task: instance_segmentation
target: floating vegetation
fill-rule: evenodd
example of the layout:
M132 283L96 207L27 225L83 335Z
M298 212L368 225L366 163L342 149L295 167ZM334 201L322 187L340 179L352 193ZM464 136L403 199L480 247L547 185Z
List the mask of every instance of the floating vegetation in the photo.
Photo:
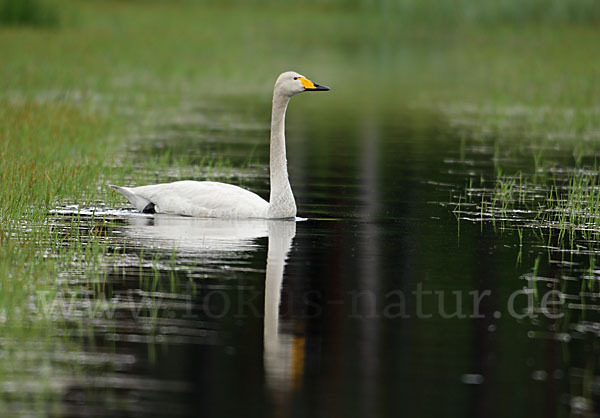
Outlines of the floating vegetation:
M600 239L600 188L597 168L572 169L567 172L550 172L543 175L537 174L527 176L520 172L515 175L504 175L499 169L497 177L491 185L482 179L476 186L471 180L463 195L459 195L453 212L459 220L489 222L500 227L525 228L531 229L548 243L577 250L576 243L586 242L593 245Z

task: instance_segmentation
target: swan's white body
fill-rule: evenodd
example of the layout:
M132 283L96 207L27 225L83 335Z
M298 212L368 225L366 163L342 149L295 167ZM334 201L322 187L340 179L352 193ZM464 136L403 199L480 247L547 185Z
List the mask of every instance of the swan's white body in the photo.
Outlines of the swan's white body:
M208 181L192 181L188 180L168 183L136 187L132 188L112 186L118 191L124 195L139 211L143 211L149 204L154 203L154 211L158 213L175 214L197 217L242 218L268 218L269 203L254 193L234 185Z
M285 72L279 76L274 88L271 127L270 152L270 201L268 202L254 193L234 185L207 181L185 181L136 187L128 187L110 186L125 196L137 210L155 213L175 214L198 217L239 218L291 218L296 216L296 205L288 177L285 142L285 114L290 98L295 94L305 91L330 90L328 88L314 83L295 72Z

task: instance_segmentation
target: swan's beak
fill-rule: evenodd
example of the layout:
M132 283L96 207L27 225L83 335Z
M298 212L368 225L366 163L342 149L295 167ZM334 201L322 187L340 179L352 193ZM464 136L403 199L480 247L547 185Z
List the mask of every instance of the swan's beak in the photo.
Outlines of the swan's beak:
M304 77L299 77L298 79L302 84L304 87L304 91L327 91L331 88L317 84L316 84Z

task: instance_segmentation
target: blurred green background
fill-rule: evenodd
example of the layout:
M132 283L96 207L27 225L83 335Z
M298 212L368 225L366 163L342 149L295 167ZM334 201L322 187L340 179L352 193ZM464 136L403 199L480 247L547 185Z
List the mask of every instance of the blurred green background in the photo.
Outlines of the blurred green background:
M3 56L0 85L4 94L47 95L57 91L103 96L103 103L119 100L156 100L155 95L199 99L211 94L248 93L269 95L269 88L278 73L291 68L333 85L337 98L364 97L379 102L405 103L449 109L472 106L528 106L571 107L577 112L593 105L599 94L597 49L600 2L592 0L542 1L450 1L326 1L304 2L282 1L129 1L119 0L101 1L2 0L0 20L4 25L0 39Z

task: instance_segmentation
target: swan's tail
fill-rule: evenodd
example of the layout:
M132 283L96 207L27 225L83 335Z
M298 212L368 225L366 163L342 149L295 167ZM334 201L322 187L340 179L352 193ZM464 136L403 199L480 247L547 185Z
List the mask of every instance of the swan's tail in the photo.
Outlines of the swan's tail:
M108 186L116 190L124 196L138 211L143 212L148 206L148 205L152 203L148 200L135 194L130 188L117 186L113 185Z

